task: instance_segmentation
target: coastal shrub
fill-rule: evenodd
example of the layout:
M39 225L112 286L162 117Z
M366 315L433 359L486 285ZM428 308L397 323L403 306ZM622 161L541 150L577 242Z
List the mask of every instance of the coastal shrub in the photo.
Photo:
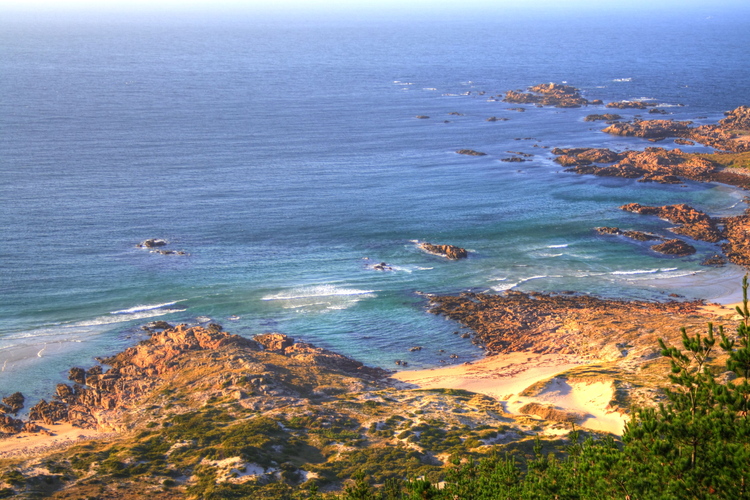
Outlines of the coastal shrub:
M16 470L11 470L4 473L0 478L4 482L13 486L21 486L26 483L26 479L20 471Z

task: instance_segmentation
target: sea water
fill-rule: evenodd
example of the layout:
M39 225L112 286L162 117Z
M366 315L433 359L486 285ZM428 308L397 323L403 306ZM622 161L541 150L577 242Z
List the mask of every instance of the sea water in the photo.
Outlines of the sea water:
M742 212L742 192L713 184L662 185L565 173L549 150L577 145L639 150L653 143L602 134L603 124L582 121L587 114L605 112L603 107L564 109L507 104L492 96L550 81L578 86L589 100L651 100L670 112L669 118L712 124L750 97L748 13L687 11L649 17L497 15L478 21L257 20L251 16L9 16L0 18L0 396L19 389L31 398L48 397L54 383L65 380L69 366L87 366L144 338L139 326L154 319L192 323L217 322L240 336L279 331L390 370L398 358L417 368L468 361L483 353L456 333L458 325L427 312L425 293L573 290L608 297L660 299L671 293L724 300L742 270L733 266L715 270L699 264L718 247L695 241L696 255L679 259L658 255L641 243L595 234L594 226L617 226L667 234L668 222L618 210L623 203L661 204L686 203L717 216ZM470 258L455 262L418 250L422 241L465 247ZM162 238L189 255L160 255L135 246L146 238ZM532 155L523 163L500 162L511 151ZM455 154L461 148L488 153L478 158ZM644 111L615 111L628 119ZM386 261L391 271L371 268Z

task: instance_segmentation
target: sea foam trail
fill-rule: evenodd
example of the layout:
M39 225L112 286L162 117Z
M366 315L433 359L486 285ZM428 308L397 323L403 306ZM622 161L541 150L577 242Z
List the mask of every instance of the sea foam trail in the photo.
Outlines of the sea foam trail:
M267 301L284 300L295 300L324 297L344 297L349 296L372 295L378 290L365 290L341 288L331 285L316 285L316 286L296 288L287 292L282 292L277 294L264 296L261 300Z
M642 270L620 271L614 271L609 274L616 275L631 275L648 274L652 274L662 272L667 272L676 270L679 268L653 268L655 269Z
M147 311L151 310L158 309L176 304L182 301L173 301L171 302L163 303L159 304L145 305L140 305L132 307L128 309L110 312L110 314L126 314L137 313L143 311Z

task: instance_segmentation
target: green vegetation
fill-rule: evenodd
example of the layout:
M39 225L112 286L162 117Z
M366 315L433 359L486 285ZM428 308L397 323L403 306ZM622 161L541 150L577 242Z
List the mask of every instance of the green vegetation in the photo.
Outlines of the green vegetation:
M735 168L750 168L750 152L745 152L741 153L724 153L702 154L696 154L696 156L706 159L722 167Z

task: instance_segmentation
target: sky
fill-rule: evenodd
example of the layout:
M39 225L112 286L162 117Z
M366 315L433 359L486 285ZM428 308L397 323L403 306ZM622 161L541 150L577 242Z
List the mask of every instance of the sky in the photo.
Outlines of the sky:
M740 8L748 4L748 0L537 0L532 2L521 0L473 0L469 2L438 0L0 0L0 11L54 12L59 11L232 11L259 12L411 12L470 12L539 9L561 11L605 10L622 11L698 8L707 9L723 9Z

